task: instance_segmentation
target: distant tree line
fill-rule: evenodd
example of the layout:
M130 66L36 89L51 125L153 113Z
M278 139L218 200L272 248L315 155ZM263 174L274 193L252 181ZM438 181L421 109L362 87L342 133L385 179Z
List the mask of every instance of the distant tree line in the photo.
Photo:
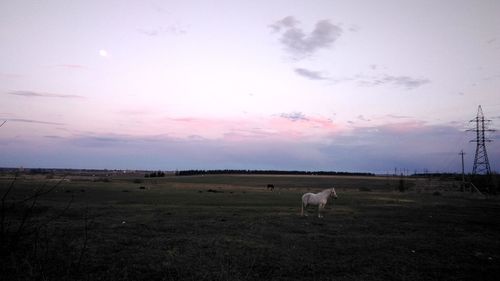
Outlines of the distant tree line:
M274 175L336 175L359 176L372 176L376 175L372 173L356 172L346 172L324 171L294 171L272 170L241 170L225 169L220 170L186 170L176 171L175 174L177 176L205 175L230 174L237 174Z
M455 173L444 173L436 172L430 173L415 173L409 176L414 177L428 177L446 179L455 179L459 180L461 176L461 174Z
M165 177L165 173L162 171L156 171L154 172L153 172L145 174L146 179L147 178L160 177Z

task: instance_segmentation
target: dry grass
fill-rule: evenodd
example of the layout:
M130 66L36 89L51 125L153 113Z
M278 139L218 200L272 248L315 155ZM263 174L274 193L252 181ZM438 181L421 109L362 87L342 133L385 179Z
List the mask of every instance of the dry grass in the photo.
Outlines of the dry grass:
M68 210L47 227L48 236L38 240L46 243L47 260L36 268L29 269L34 260L32 239L26 239L15 255L22 263L9 265L9 259L2 260L13 270L3 272L2 280L46 279L51 280L326 280L495 280L500 271L497 265L500 259L500 223L498 219L500 203L496 198L480 200L442 192L442 196L435 196L430 192L394 192L399 181L389 178L368 178L293 176L218 176L168 177L161 179L145 179L140 185L131 178L113 178L108 182L72 181L38 201L38 212L31 218L33 223L60 212L72 196L75 201ZM336 186L339 199L327 206L324 220L316 218L312 209L310 217L299 217L300 197L303 192L330 187L332 183ZM32 180L28 178L16 183L15 198L29 195L41 179ZM270 192L264 188L269 183L273 183L280 191ZM8 180L0 183L0 195L4 192ZM87 250L81 256L81 249L86 239ZM88 225L87 239L85 235L84 225ZM361 186L371 191L359 191ZM12 220L16 214L7 213ZM138 189L144 185L149 189Z

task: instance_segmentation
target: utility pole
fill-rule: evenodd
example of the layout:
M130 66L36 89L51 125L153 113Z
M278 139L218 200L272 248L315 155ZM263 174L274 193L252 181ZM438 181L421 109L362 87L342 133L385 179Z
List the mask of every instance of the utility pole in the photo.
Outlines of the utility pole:
M462 151L458 154L461 155L462 172L462 180L461 191L463 192L465 188L465 183L464 166L464 154L465 154L462 149Z
M469 121L475 123L475 129L468 130L476 133L476 139L469 141L477 143L473 168L472 175L481 174L485 174L490 175L491 171L487 154L486 147L486 143L492 140L485 138L485 132L491 132L495 130L487 129L486 123L491 122L491 120L485 120L482 110L481 106L479 105L477 114L476 118Z

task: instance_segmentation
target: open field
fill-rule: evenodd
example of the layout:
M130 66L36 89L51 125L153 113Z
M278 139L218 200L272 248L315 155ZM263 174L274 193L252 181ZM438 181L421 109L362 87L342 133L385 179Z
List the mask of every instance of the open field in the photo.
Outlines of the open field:
M409 180L405 183L412 191L397 193L399 179L382 177L213 175L209 176L170 177L149 179L125 176L107 178L73 177L61 182L54 178L27 176L16 179L2 206L1 280L306 280L496 280L500 272L500 200L496 198L480 198L444 191L456 183L421 180ZM323 219L316 218L316 210L310 209L308 217L300 217L300 197L305 192L331 187L333 183L340 198L327 205ZM4 196L13 180L5 175L0 181L0 196ZM37 191L55 187L51 192L29 199ZM278 188L273 192L267 191L265 186L271 182Z

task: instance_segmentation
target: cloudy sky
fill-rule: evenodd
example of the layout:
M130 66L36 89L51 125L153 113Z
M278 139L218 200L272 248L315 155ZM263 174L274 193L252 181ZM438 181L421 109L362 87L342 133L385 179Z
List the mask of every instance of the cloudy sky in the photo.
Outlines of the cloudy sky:
M389 172L395 168L413 171L460 171L460 150L464 149L467 169L471 170L475 148L470 120L474 118L480 104L493 129L500 126L500 0L392 0L372 1L300 0L126 1L7 0L0 2L0 122L7 121L0 129L0 167L106 168L111 169L278 169ZM498 171L500 163L500 133L488 133L488 154L492 168Z

